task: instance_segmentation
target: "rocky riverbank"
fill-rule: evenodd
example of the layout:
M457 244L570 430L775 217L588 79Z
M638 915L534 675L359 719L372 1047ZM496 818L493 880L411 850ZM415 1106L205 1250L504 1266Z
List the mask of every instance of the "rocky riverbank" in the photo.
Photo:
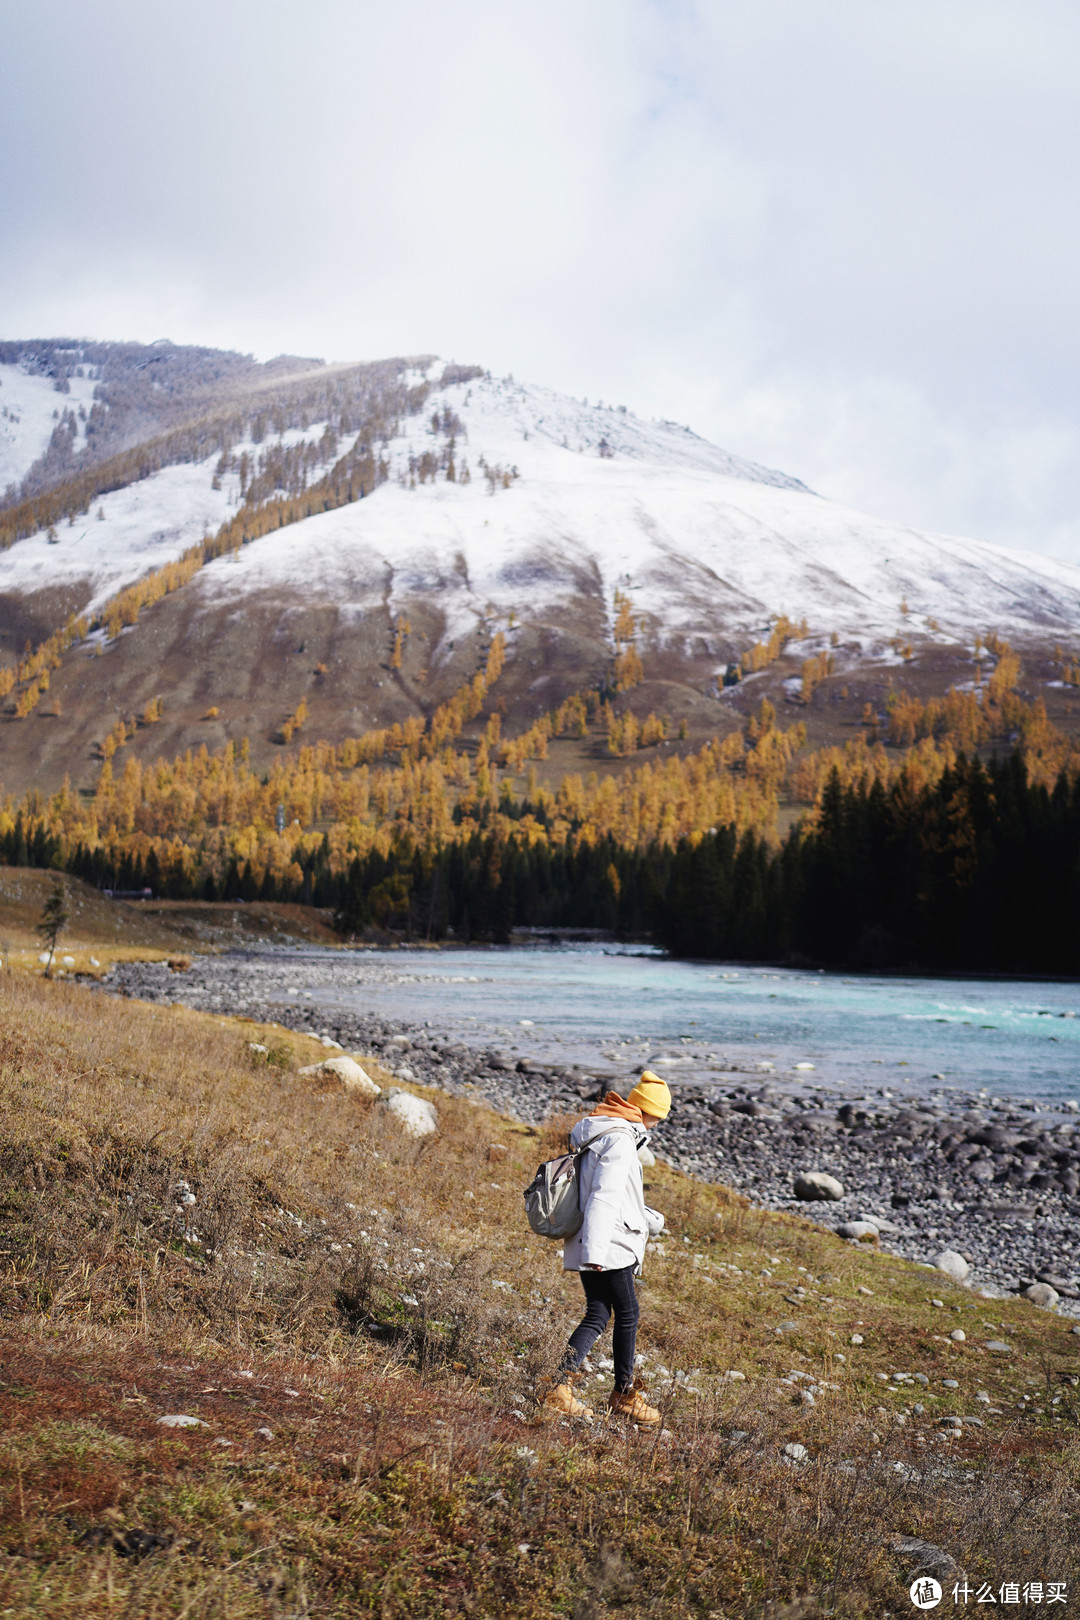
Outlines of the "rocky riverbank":
M685 1053L596 1051L572 1064L518 1053L517 1042L492 1043L490 1033L477 1029L462 1041L433 1028L325 1006L294 1004L285 995L297 969L272 955L245 954L196 958L188 972L174 973L163 963L121 963L109 974L105 986L115 993L239 1015L318 1035L351 1051L375 1053L403 1079L483 1100L531 1124L552 1114L577 1111L610 1086L623 1087L647 1060L670 1079L678 1106L652 1137L655 1153L696 1176L725 1182L770 1209L796 1209L833 1228L855 1221L876 1228L861 1235L906 1258L929 1263L949 1249L970 1264L970 1283L991 1295L1043 1284L1040 1297L1080 1317L1080 1115L1074 1105L1049 1105L940 1090L920 1099L898 1097L886 1086L854 1093L769 1075L770 1064L691 1064ZM836 1178L844 1192L839 1200L810 1204L794 1198L795 1177L814 1170Z

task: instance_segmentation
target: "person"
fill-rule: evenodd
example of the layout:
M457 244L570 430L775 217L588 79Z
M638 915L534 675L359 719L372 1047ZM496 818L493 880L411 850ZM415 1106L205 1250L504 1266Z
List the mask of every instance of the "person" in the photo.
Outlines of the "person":
M660 1424L660 1412L648 1403L634 1374L636 1337L639 1314L634 1279L640 1273L648 1238L663 1231L665 1217L645 1204L640 1148L648 1142L648 1132L669 1114L673 1100L666 1082L647 1069L625 1099L613 1091L570 1132L572 1150L583 1150L579 1165L579 1195L583 1217L579 1231L564 1243L563 1270L580 1272L586 1300L585 1316L570 1338L554 1384L542 1399L545 1409L569 1416L592 1416L584 1404L575 1398L572 1387L585 1360L613 1315L614 1387L609 1398L609 1413L649 1427Z

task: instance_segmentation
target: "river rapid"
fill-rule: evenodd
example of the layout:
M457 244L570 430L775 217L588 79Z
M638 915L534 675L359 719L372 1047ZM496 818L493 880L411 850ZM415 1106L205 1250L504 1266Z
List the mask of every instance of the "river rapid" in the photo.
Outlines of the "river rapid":
M493 1035L530 1058L607 1067L607 1050L630 1069L649 1059L676 1071L683 1084L705 1079L734 1061L739 1069L770 1063L776 1075L855 1090L884 1085L913 1094L950 1088L1051 1101L1080 1096L1080 986L1070 983L842 976L824 973L679 962L647 949L590 944L425 952L365 952L327 982L323 976L337 953L313 952L287 993L290 1002L377 1010L393 1018L451 1028L469 1043L488 1044Z
M1080 1097L1080 985L1070 982L858 977L813 972L674 961L653 950L604 944L536 945L526 947L341 951L315 948L261 950L219 958L231 984L215 992L221 1001L274 1000L285 1010L373 1013L411 1025L436 1027L472 1047L487 1048L493 1040L519 1057L613 1073L653 1062L683 1084L701 1083L726 1070L770 1072L786 1084L823 1085L854 1094L871 1087L915 1096L954 1091L1053 1102Z

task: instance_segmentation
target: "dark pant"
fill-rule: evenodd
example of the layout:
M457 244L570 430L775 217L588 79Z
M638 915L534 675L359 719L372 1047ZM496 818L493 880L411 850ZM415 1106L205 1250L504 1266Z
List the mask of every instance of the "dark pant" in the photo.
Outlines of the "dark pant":
M579 1368L606 1327L610 1317L614 1314L613 1347L615 1389L623 1393L633 1386L635 1348L639 1311L633 1278L633 1264L621 1269L601 1271L583 1270L580 1275L587 1302L585 1315L571 1336L560 1370L567 1373Z

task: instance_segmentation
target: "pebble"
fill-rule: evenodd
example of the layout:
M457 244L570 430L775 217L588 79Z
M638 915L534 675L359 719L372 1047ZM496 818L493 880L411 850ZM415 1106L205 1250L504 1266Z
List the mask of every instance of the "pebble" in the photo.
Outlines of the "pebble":
M185 1414L168 1414L160 1417L156 1420L159 1425L174 1428L208 1427L209 1425L196 1417Z
M800 1443L794 1442L785 1444L783 1448L783 1455L788 1458L796 1462L804 1462L808 1457L808 1451L806 1447Z
M950 1339L958 1343L962 1343L966 1341L966 1334L964 1330L959 1328L951 1331L950 1335Z
M856 1346L861 1345L865 1342L862 1334L856 1333L851 1335L849 1343Z

